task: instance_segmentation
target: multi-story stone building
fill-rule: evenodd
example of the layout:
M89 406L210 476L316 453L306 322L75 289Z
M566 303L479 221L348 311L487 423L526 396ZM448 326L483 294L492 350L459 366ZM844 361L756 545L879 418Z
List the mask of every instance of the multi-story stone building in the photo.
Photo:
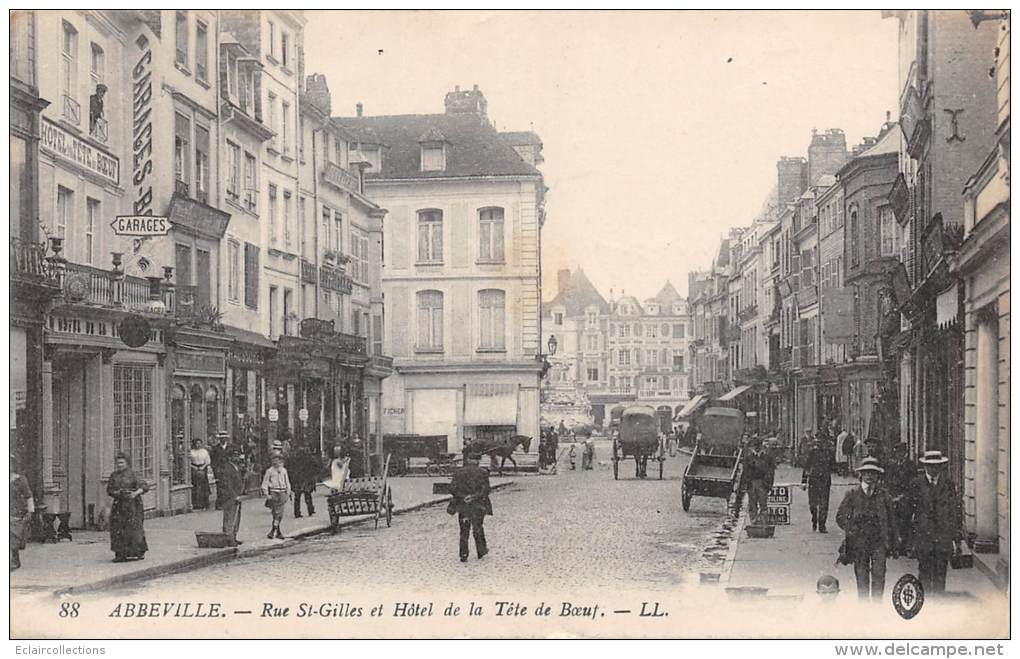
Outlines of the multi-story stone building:
M1010 281L1009 230L1010 219L1010 20L1007 13L973 13L979 23L987 21L997 29L998 41L994 54L996 94L995 143L965 187L964 236L955 270L963 291L965 344L965 411L964 424L968 463L974 467L975 479L966 481L965 497L973 501L975 545L980 543L985 553L979 555L979 563L1003 590L1009 582L1010 528L1008 517L1009 505L1010 383Z
M962 242L965 225L965 200L961 193L970 174L978 171L996 144L997 80L988 75L999 42L1000 20L973 20L969 13L957 10L919 11L888 12L899 21L900 126L904 137L899 153L901 178L891 193L892 209L897 222L908 227L910 247L907 252L906 279L911 289L902 307L905 332L896 343L900 373L900 434L914 455L926 449L939 449L950 455L949 475L961 490L975 492L974 483L1004 482L1002 461L970 459L965 441L964 329L960 323L961 291L949 267ZM979 551L993 550L1005 516L977 506L972 495L965 502L966 529L977 537L975 548Z
M486 99L479 89L456 90L446 95L444 114L346 117L336 121L350 134L367 166L365 191L388 211L385 232L387 263L383 283L387 307L383 344L395 360L395 375L385 381L383 426L389 431L447 436L449 450L457 451L465 440L518 434L539 436L539 388L544 348L540 344L539 253L545 186L538 165L540 152L534 134L499 134L488 119Z
M115 453L123 452L151 488L142 501L149 514L189 510L191 485L187 454L193 439L211 439L220 430L250 433L262 449L283 429L323 448L323 437L378 436L380 427L369 428L371 392L389 370L376 341L369 355L367 313L381 325L381 209L360 195L344 232L364 231L351 255L351 273L313 258L318 270L300 267L301 240L318 245L317 223L297 224L299 211L315 210L316 198L301 200L327 165L310 157L308 184L299 187L297 134L301 70L301 15L284 12L143 11L25 12L12 21L12 80L25 121L11 123L19 137L31 138L38 125L38 149L26 139L24 150L12 146L20 195L12 212L12 259L26 286L15 288L16 299L34 299L35 318L24 317L24 335L15 331L15 408L39 418L35 439L19 430L26 470L48 511L70 526L90 526L106 500L104 481ZM363 302L356 322L328 329L316 324L316 307L283 294L303 273L315 289L306 299L315 301L320 282L332 282ZM327 396L319 395L319 434L315 436L316 398L304 383L312 377L282 360L300 332L308 341L301 353L302 369L326 362ZM36 68L61 72L45 79L34 76ZM268 111L271 92L279 102L274 116ZM34 47L43 41L61 46L52 50Z

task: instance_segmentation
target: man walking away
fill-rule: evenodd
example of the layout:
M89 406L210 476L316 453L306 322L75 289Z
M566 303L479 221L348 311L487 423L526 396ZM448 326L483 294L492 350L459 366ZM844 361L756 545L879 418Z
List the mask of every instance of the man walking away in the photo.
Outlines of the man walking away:
M313 516L315 512L313 502L313 494L317 478L319 474L319 463L306 446L300 446L292 453L287 470L290 478L294 496L293 500L294 518L301 518L301 501L303 496L306 506L308 516Z
M831 485L831 476L834 459L833 452L828 443L822 437L818 437L808 454L802 474L802 487L806 486L808 491L808 504L811 512L812 522L812 530L822 533L828 533L826 527L829 505Z
M925 474L917 478L913 490L912 504L914 533L914 550L917 556L919 577L926 594L939 595L945 593L947 565L952 553L960 551L961 532L960 507L955 488L948 478L945 466L949 460L939 450L926 451L921 461Z
M860 484L845 495L838 509L836 519L837 525L846 533L845 544L846 552L853 562L860 600L880 601L884 591L887 555L897 556L892 515L892 502L887 493L878 486L879 475L885 473L875 458L864 458L856 470L860 478Z
M466 562L469 556L469 534L474 536L476 552L479 559L483 558L488 552L484 529L484 516L494 514L489 497L490 488L488 472L479 466L479 454L467 450L464 454L464 465L455 471L452 478L453 498L448 507L449 514L458 514L459 528L459 554L461 562Z
M753 525L765 521L763 516L767 517L767 501L768 495L773 485L776 467L774 459L762 449L761 438L753 437L749 444L751 451L746 460L744 470L744 476L747 487L749 502L748 512Z
M212 469L217 483L217 491L215 508L218 510L222 509L224 501L219 483L221 476L221 472L225 465L230 459L231 450L229 433L225 431L221 431L217 433L217 442L210 451Z

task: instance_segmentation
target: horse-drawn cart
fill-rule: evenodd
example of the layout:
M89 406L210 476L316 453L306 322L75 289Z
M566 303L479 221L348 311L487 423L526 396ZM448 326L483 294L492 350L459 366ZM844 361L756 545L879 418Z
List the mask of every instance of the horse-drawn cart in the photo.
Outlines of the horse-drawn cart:
M744 415L739 409L712 407L705 410L698 423L700 435L684 474L681 489L681 501L684 512L689 510L693 495L728 499L730 511L735 512L739 502L739 490L742 465L741 456L741 441L744 425Z
M623 412L620 421L619 432L613 437L612 455L614 479L619 479L619 461L632 456L635 460L637 478L647 478L647 463L650 456L659 462L659 479L663 479L663 468L665 457L658 433L659 427L654 407L642 405L627 407Z
M457 465L457 455L449 452L447 435L386 434L383 439L385 453L391 456L387 473L392 476L406 475L411 469L411 459L425 459L425 474L432 476L437 476L451 473Z

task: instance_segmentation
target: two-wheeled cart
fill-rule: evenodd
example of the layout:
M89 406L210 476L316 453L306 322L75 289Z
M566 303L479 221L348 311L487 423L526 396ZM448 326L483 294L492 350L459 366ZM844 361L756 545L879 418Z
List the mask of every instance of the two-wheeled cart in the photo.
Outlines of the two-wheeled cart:
M681 488L681 503L684 511L689 511L693 496L699 496L728 499L728 510L735 514L739 507L742 454L741 440L744 427L744 414L740 410L722 407L711 407L706 409L698 422L700 434L695 444L693 453L684 473Z

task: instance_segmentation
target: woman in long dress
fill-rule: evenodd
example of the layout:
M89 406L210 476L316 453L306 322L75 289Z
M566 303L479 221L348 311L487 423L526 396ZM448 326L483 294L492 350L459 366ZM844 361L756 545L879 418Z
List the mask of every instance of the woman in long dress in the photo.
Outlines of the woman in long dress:
M10 459L10 493L9 497L10 511L9 527L10 525L9 544L10 561L9 566L11 571L21 568L20 551L25 549L29 531L30 521L34 511L34 500L26 477L16 471L16 462L13 454Z
M114 562L124 562L132 558L144 559L144 554L148 549L143 528L144 516L144 509L141 495L149 490L148 485L138 477L136 473L129 468L127 455L119 452L115 459L115 469L108 481L107 492L113 499L110 521L111 549L115 554Z

